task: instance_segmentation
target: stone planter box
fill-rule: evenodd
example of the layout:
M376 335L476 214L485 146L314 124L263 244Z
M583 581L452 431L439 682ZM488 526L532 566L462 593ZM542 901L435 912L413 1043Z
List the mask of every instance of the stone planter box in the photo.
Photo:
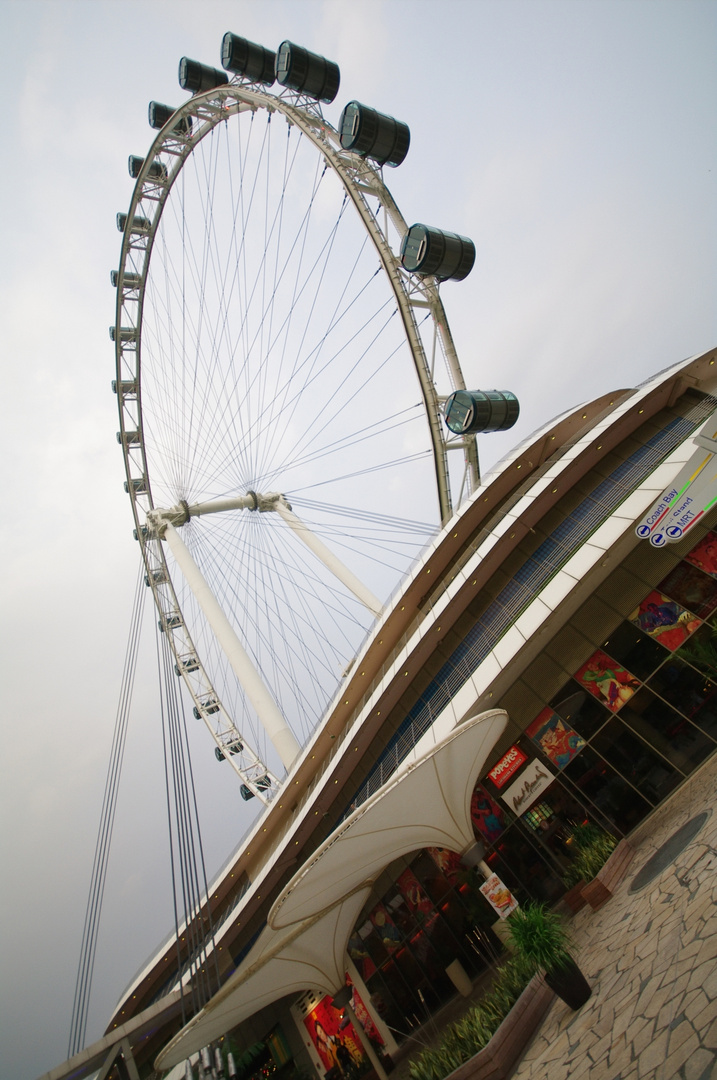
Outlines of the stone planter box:
M595 911L611 898L617 886L626 874L636 850L628 844L626 840L621 840L593 881L583 887L582 892L585 899Z
M520 996L487 1045L480 1051L448 1076L445 1080L506 1080L514 1066L522 1056L556 996L546 984L542 976L536 974Z

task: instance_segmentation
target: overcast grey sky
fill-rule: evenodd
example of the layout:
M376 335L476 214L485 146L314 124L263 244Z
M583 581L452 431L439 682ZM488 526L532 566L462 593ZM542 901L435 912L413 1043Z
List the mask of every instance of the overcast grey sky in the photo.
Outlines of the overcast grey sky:
M554 413L618 386L633 385L659 369L715 344L715 57L716 4L700 0L441 0L182 2L1 0L4 117L0 286L2 337L2 615L0 651L2 670L2 911L0 1075L4 1080L29 1080L64 1059L89 874L116 706L138 559L118 444L109 325L115 300L108 278L120 255L114 216L131 198L126 155L144 153L151 140L145 112L150 98L179 104L176 63L185 54L218 65L221 36L228 29L271 47L288 37L340 63L341 93L325 113L335 124L345 101L355 97L409 122L413 136L408 159L387 180L406 218L464 232L477 243L476 267L466 282L443 295L468 384L514 389L523 405L519 427L482 444L486 464ZM145 634L98 954L89 1038L100 1035L122 988L172 923L152 638ZM210 870L220 865L250 822L229 772L199 765L200 803Z

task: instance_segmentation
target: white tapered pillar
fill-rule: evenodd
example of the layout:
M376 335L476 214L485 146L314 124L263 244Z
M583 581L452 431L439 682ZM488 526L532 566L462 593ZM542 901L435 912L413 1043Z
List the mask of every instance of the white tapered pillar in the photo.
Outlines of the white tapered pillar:
M371 592L341 561L290 509L283 498L279 498L276 502L274 509L299 537L318 557L337 578L376 616L380 614L382 607L381 603Z
M271 694L261 678L185 544L172 524L166 524L164 536L186 580L210 625L232 668L278 753L287 772L301 749L297 740L287 724Z

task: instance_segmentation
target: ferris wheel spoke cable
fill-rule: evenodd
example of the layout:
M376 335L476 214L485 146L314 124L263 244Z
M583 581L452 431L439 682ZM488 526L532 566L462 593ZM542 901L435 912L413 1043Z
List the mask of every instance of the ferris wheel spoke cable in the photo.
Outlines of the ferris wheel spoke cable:
M259 286L259 277L257 273L251 290L245 298L244 311L242 317L242 325L246 325L248 331L248 321L250 313L253 309L256 292ZM247 342L245 358L249 356L256 346L263 332L265 316L265 311L261 317L258 327L254 329L253 336L249 337ZM297 235L285 261L285 268L288 264L295 246L306 230L307 219L306 214L304 220L300 225ZM265 275L267 255L266 245L261 261L261 275ZM254 387L254 383L259 376L255 374L247 386L247 397L251 397L250 392ZM257 166L257 176L258 178L261 162Z
M346 598L345 591L338 586L333 576L323 579L317 575L311 563L307 563L299 558L301 553L277 525L272 530L272 534L276 539L277 546L280 542L285 553L284 560L277 565L285 567L292 572L285 575L286 580L298 595L303 595L307 600L315 595L314 587L321 587L330 595L336 597L339 602L334 610L342 615L344 620L364 629L364 623L356 617L352 609L347 609L345 605ZM238 550L245 550L248 558L257 559L259 555L251 543L240 549L241 538L227 532L227 556L228 578L233 581L236 577L236 565L229 567L230 556ZM364 611L364 607L354 600L356 610ZM330 640L328 635L324 635L326 640ZM221 527L219 521L216 526Z
M204 211L206 226L204 260L211 265L213 282L218 301L214 326L209 337L209 351L212 370L218 370L221 377L217 393L219 399L234 368L234 358L236 351L236 346L232 344L229 332L229 312L232 305L234 293L239 289L238 302L241 306L241 289L239 281L238 269L240 264L239 253L236 249L236 221L238 206L234 204L232 230L233 254L231 246L227 252L223 266L215 225L213 202L205 206ZM220 365L216 361L221 357L229 360L222 377ZM206 290L206 277L203 282L202 295ZM207 379L207 385L213 387L213 380ZM267 159L270 151L267 147L266 153Z
M394 307L390 312L386 321L377 330L374 338L370 340L363 352L357 359L344 379L344 383L348 382L348 377L356 373L366 357L372 350L381 335L386 329L396 315L396 311ZM321 425L323 420L322 411L318 410L313 422L307 426L301 437L293 447L292 454L299 453L299 441L306 441L312 429L317 429L314 438L319 437L323 432ZM361 379L363 390L389 362L401 346L399 345L369 374ZM333 405L331 418L334 425L340 415L351 403L348 395L343 404L338 406ZM324 375L334 358L330 357L322 367L312 375L311 384ZM361 331L357 331L354 337L358 337Z
M274 263L274 286L270 300L269 320L267 334L269 342L272 338L277 291L276 283L278 279L279 261L279 253L281 249L283 228L285 202L289 172L288 173L289 150L291 139L292 127L287 125L284 160L282 188L277 210L278 224ZM263 400L265 394L269 376L268 365L264 364L264 386L261 396ZM297 143L295 153L295 157L298 152L300 140L293 140Z
M311 522L309 518L302 518L306 525L311 527L312 532L318 536L326 536L332 540L334 548L338 547L344 550L349 551L377 565L385 566L400 573L406 570L405 562L398 566L378 557L375 553L378 549L398 557L403 553L399 544L385 539L374 532L367 535L357 536L353 533L349 533L343 528L333 527L324 523ZM411 542L410 547L414 550L421 546ZM404 546L408 546L408 542L404 541ZM359 548L358 543L364 545Z
M282 562L277 561L275 572L282 583L291 588L296 602L301 605L301 619L305 631L310 631L318 643L326 646L336 653L338 648L336 641L336 634L340 635L346 648L350 650L353 643L346 633L345 627L347 623L364 632L365 626L346 605L346 596L331 583L323 581L313 573L309 573L304 565L298 567L291 557L294 553L289 551L286 544L286 556ZM329 629L317 626L315 606L317 590L322 590L322 610L333 625L334 634L330 636ZM334 598L334 603L330 603L327 595ZM300 582L302 577L307 579L306 584ZM316 586L311 589L311 582ZM282 567L287 569L282 573Z
M317 307L322 286L333 251L339 227L349 199L345 196L337 219L322 250L316 260L306 281L306 288L312 281L315 270L319 270L318 281L314 282L314 293L296 349L296 360L303 352L308 332ZM294 398L296 403L303 396L313 379L313 373L321 355L321 351L328 336L328 330L321 338L319 348L313 352L313 362L304 373L304 382L300 383ZM287 425L292 422L297 407L295 403L294 407L288 412ZM287 405L282 401L280 409L278 404L279 414L283 416ZM273 423L270 427L270 434L276 436L277 426ZM271 450L271 439L266 452ZM321 258L321 265L319 269L319 258ZM275 416L277 410L271 410ZM303 287L299 294L303 293Z
M272 572L280 583L283 595L288 598L288 587L292 592L294 603L286 603L296 626L296 638L303 650L320 664L325 674L334 674L333 665L337 657L344 660L346 653L338 648L336 634L343 638L345 651L352 651L352 643L345 631L345 622L350 621L352 625L363 630L364 626L351 611L348 620L344 593L335 585L333 578L325 583L304 563L299 560L295 545L284 534L284 530L276 529L275 533L281 539L283 555L281 559L278 543L269 553L273 561ZM322 607L331 621L334 633L330 635L328 629L316 628L315 612L311 607L311 601L315 601L316 589L320 585L337 601L332 607L324 596ZM322 657L318 657L309 646L304 631L308 628L315 630L316 643L322 650ZM303 577L310 577L316 584L315 588L303 587ZM299 619L303 624L303 629L298 626Z
M229 536L224 553L215 548L213 556L216 561L214 568L214 586L217 593L223 600L228 610L244 612L246 618L251 619L249 610L242 594L236 592L236 566L229 560L236 551L234 537ZM263 584L263 601L252 621L258 635L262 635L262 640L266 645L267 639L262 630L262 620L266 620L269 626L274 621L270 617L272 611L278 621L283 616L276 601L276 590L269 584L272 576L266 573L267 567L259 563L256 554L256 549L252 545L251 551L257 570L250 576ZM282 577L293 588L295 597L304 603L313 595L308 588L304 590L296 590L297 572L304 568L294 561L290 568L292 572L282 575L275 558L273 564L268 567L278 578ZM319 631L308 614L304 621L306 628L312 630L316 636L329 642L328 634ZM285 648L294 656L296 651L290 641L284 641ZM330 664L325 664L324 673L332 676L336 673ZM226 567L221 580L216 577L220 564ZM260 606L259 589L254 591L256 604ZM301 648L307 648L301 634L298 639ZM320 672L313 663L314 676L318 679ZM272 653L278 652L269 640L268 647ZM207 559L208 566L212 566L212 559ZM260 657L254 657L260 667ZM313 654L319 663L320 658Z
M321 676L329 676L333 679L336 673L334 665L311 650L302 654L302 649L308 649L304 641L308 634L299 634L298 639L294 641L282 638L283 651L287 653L290 661L294 656L300 665L308 655L315 657L308 665L316 685L323 682ZM275 609L275 614L280 615L275 597L276 589L272 588L261 601L261 611L265 618L269 618L270 624L270 609ZM330 648L334 662L337 656L345 660L345 653L343 657L338 654L334 643L330 641L326 635L326 645ZM303 618L307 632L315 629L315 621L308 615ZM300 594L295 594L295 602L298 606L305 603ZM231 610L232 598L225 595L225 602ZM278 657L279 651L270 641L269 647ZM217 583L216 587L217 593L224 593L223 585ZM284 675L286 670L282 662L281 670ZM294 581L289 579L288 584L293 587ZM261 615L257 616L261 622ZM272 571L278 574L277 570Z
M339 349L327 358L321 369L316 370L311 380L312 384L326 374L343 350L349 346L355 338L361 335L369 323L375 319L382 309L371 314L364 325L357 329L348 341L344 341ZM241 440L249 442L260 439L272 425L264 413L254 421L253 429L241 432ZM293 450L283 455L283 462L265 473L259 474L259 480L266 480L268 476L280 474L285 467L286 463L297 451L296 445ZM217 472L224 470L225 466L239 447L232 444L227 450L226 456L217 462ZM388 319L379 329L375 337L354 367L362 361L370 346L374 346L380 335L389 324L395 312L391 311ZM285 401L285 405L297 405L309 387L303 387ZM330 400L330 391L325 391L326 406L316 406L316 412L322 415ZM391 354L382 361L380 368L389 361L397 350L394 349ZM289 390L290 378L279 392ZM302 363L309 363L311 359L310 353ZM388 307L389 300L382 307ZM323 341L316 348L321 348Z
M288 379L285 385L286 389L290 385L290 381ZM214 430L216 431L218 427L218 425L214 425ZM379 271L374 271L373 275L371 276L375 276L375 274ZM170 339L171 340L171 335L167 335ZM299 395L294 395L297 396L301 396ZM352 303L354 302L353 300Z
M333 502L329 504L314 500L305 499L301 498L300 504L311 509L334 513L386 526L392 530L399 529L424 535L432 535L435 531L435 526L423 521L382 514L364 509L340 505Z
M266 556L274 564L271 568L272 580L278 582L278 589L282 592L280 598L283 602L283 610L287 612L292 625L294 639L298 642L299 652L296 663L303 663L305 670L312 673L311 683L315 690L318 685L316 662L330 672L330 667L326 662L326 658L316 658L309 649L305 637L300 630L298 617L293 603L287 592L283 576L277 572L275 552L266 549ZM310 716L307 702L299 697L298 702L302 713L301 720L304 739L308 739L315 724L315 709ZM300 677L295 667L293 654L289 652L288 661L294 685L298 685ZM318 697L315 702L316 707L321 706Z
M428 454L430 454L430 450L421 451L377 465L371 466L361 470L357 470L346 474L303 486L295 490L300 492L335 483L338 483L358 476L365 475L391 468L408 463L425 459Z
M144 587L144 565L140 563L134 598L117 711L93 863L82 937L71 1019L68 1049L68 1059L84 1046L87 1024L92 981L107 870L131 704L136 671L136 663L141 631L141 619L146 591Z
M284 639L281 643L287 654L287 664L295 681L292 685L300 685L300 670L309 674L313 705L300 696L297 700L304 738L308 738L315 725L326 702L318 689L325 684L327 676L331 679L335 678L335 646L331 647L331 657L325 654L329 647L327 639L317 636L311 648L306 640L309 635L301 632L300 621L306 629L314 624L304 596L294 593L290 596L285 586L288 580L286 575L280 574L274 564L269 571L272 577L272 590L274 594L274 606L287 612L292 625L293 634L288 634L282 626ZM266 559L271 560L272 554L268 551Z
M362 429L358 432L346 435L332 443L317 448L312 452L290 461L281 471L286 474L292 470L315 462L327 456L335 455L340 451L355 447L369 439L374 439L378 436L391 433L408 424L416 423L417 416L413 415L390 424L386 423L371 425L369 429ZM274 473L260 478L260 483L266 486L273 486L274 482L280 471L278 467ZM287 494L291 493L288 488Z
M217 431L220 426L220 425L215 424L213 428L214 431ZM287 388L289 384L290 386L290 380L287 380ZM271 430L272 425L267 425L269 426L269 430Z
M284 678L295 684L296 673L293 664L293 654L291 649L285 647L283 656L279 662L279 651L275 642L274 627L276 623L276 616L280 617L278 610L276 590L272 581L270 586L268 568L266 562L257 560L258 586L255 590L256 606L256 620L258 624L259 596L263 597L263 605L266 609L266 632L264 636L267 643L267 652L260 669L266 682L275 687L279 707L288 722L294 721L294 726L298 725L299 717L290 715L291 711L283 694ZM282 627L282 645L288 644L287 636Z
M358 328L325 358L321 366L317 369L316 364L328 339L340 325L343 316L348 314L352 305L343 310L342 316L331 322L313 349L308 352L306 357L292 373L292 380L309 364L309 371L304 373L304 381L295 391L292 398L284 401L284 407L290 404L296 406L311 385L312 386L323 376L329 373L333 364L354 341L362 336L364 332L370 325L385 309L389 309L389 315L358 359L348 374L352 374L357 365L363 361L391 320L396 311L390 299L386 299L376 311L372 311ZM359 299L377 276L378 271L374 271L353 299ZM292 382L287 382L286 391ZM325 396L330 396L328 391Z
M239 443L230 444L223 457L217 461L217 473L221 473L232 458L241 443L259 442L270 429L272 425L263 410L253 422L252 427L240 432ZM366 328L372 320L376 318L382 309L372 314L363 326L358 329L346 342L326 360L320 370L316 371L312 380L312 385L330 370L331 366L341 354ZM295 391L290 399L285 400L285 405L297 405L308 388L304 387L301 391ZM395 312L391 311L387 320L379 329L371 344L374 346L380 335L389 324ZM298 369L294 370L283 388L278 388L277 395L288 389ZM393 351L381 364L381 368L390 360L397 350ZM273 469L274 475L280 472L285 465L281 464ZM355 369L369 351L370 345L359 359ZM330 401L330 393L325 391L325 398ZM308 363L311 359L310 353L303 363ZM266 472L259 477L272 475L272 472ZM316 409L320 414L324 411L320 406ZM283 457L285 461L291 455L287 453ZM388 306L388 300L382 307ZM297 453L295 448L292 452Z

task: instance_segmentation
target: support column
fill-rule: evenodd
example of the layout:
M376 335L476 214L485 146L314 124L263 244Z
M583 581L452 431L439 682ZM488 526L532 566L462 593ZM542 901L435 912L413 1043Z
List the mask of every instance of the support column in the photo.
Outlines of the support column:
M274 509L297 535L318 557L327 567L375 616L379 615L382 609L381 603L371 592L341 561L289 508L284 499L280 497L276 502Z
M278 753L287 772L300 751L298 742L219 604L188 549L172 524L166 524L164 536L186 580L210 625L232 668Z
M352 1006L350 1000L345 1007L353 1026L365 1052L369 1058L379 1080L388 1080L387 1075L370 1041L358 1019Z

